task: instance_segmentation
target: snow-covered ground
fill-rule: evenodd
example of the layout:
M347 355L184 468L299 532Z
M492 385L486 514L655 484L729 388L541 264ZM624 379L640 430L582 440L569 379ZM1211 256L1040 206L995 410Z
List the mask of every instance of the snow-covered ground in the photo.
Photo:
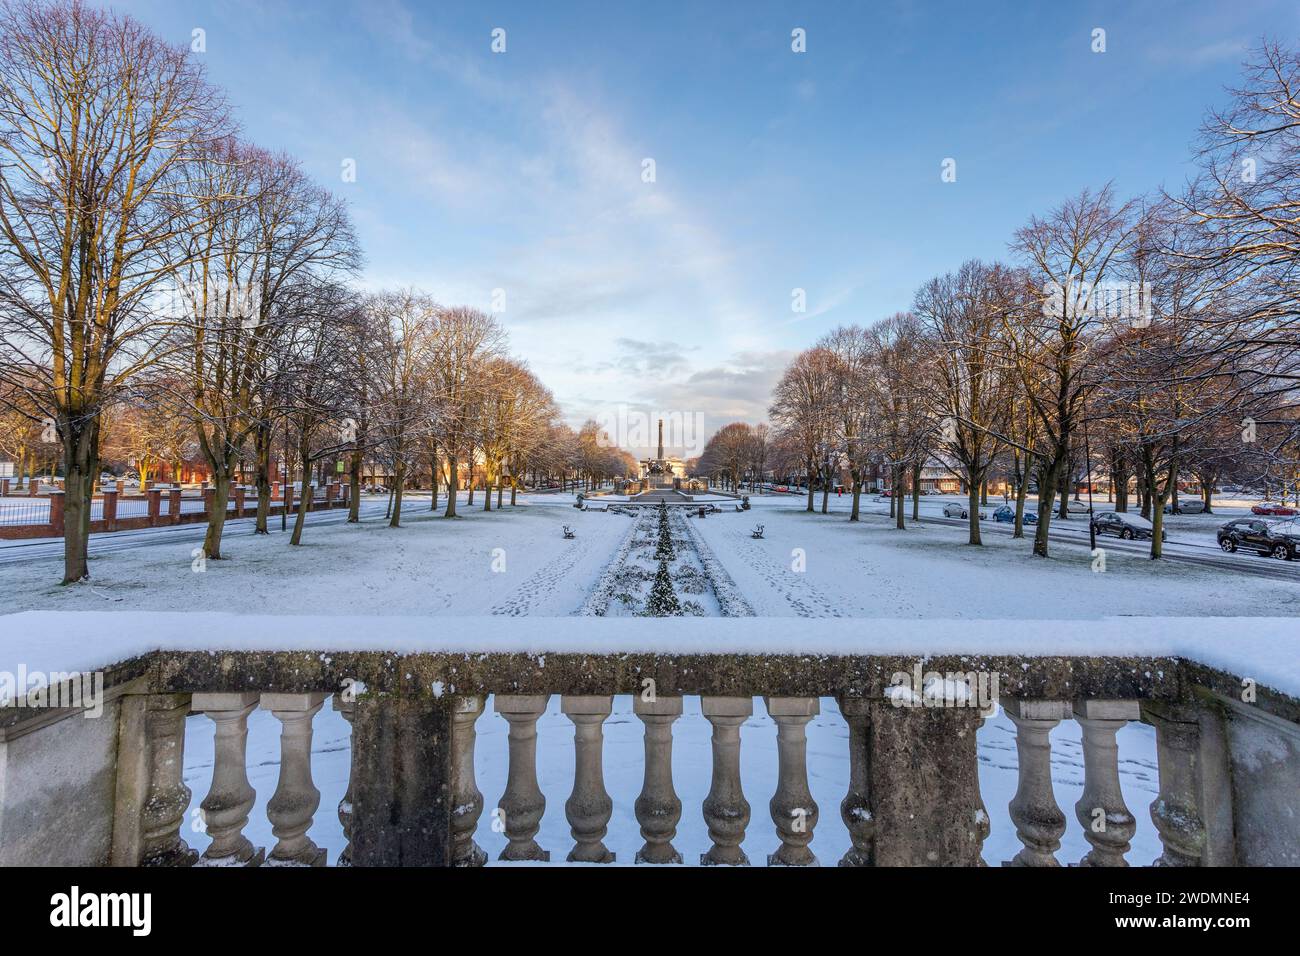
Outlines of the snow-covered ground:
M807 726L809 785L820 812L811 847L823 865L835 865L851 844L838 810L848 786L847 728L832 699L822 699L822 713ZM614 804L606 845L616 853L618 865L630 865L642 843L633 809L643 776L642 722L632 714L631 697L619 696L605 725L604 780ZM700 807L709 787L711 768L710 725L700 714L698 697L687 697L683 715L674 725L674 784L683 806L675 844L689 866L710 846ZM980 729L978 747L980 788L992 827L982 855L991 866L1010 859L1021 849L1006 809L1017 787L1015 728L1000 712ZM573 724L559 712L559 698L555 696L538 724L538 775L547 804L537 841L551 852L552 863L562 862L573 843L563 809L574 779ZM751 807L751 820L743 847L752 864L760 867L779 844L767 807L776 785L775 727L757 698L753 716L742 727L741 761L743 788ZM313 774L322 799L309 836L328 851L332 865L346 842L336 810L348 784L351 729L327 702L315 719ZM1147 810L1158 790L1153 731L1145 725L1131 724L1119 733L1121 783L1126 803L1138 822L1128 860L1135 865L1149 864L1160 852L1158 837ZM506 722L492 712L491 699L477 723L476 780L485 800L475 838L494 864L507 839L492 829L492 811L504 790L507 766ZM1052 734L1054 791L1068 824L1058 856L1062 863L1076 863L1089 849L1073 810L1083 788L1083 764L1078 724L1065 720ZM248 767L257 798L246 833L255 844L270 849L275 843L264 809L275 789L278 772L279 723L270 713L257 709L249 720ZM187 720L185 781L192 793L186 842L200 851L208 845L197 809L211 783L213 729L209 718L197 716Z
M404 505L404 527L390 530L378 514L355 526L340 522L307 528L302 548L294 548L281 536L230 535L222 547L227 560L195 564L193 538L91 557L92 587L60 587L57 557L0 566L0 590L6 610L239 610L245 613L332 613L567 616L578 612L628 533L632 520L623 514L572 508L573 495L520 496L521 505L484 513L479 495L472 509L462 500L460 519L446 520L428 510L428 497L411 496ZM1232 573L1232 564L1266 559L1234 555L1225 567L1149 561L1140 551L1121 551L1117 538L1100 540L1108 555L1105 573L1094 572L1086 544L1086 518L1076 517L1078 543L1058 542L1049 561L1031 557L1030 543L990 529L983 548L966 547L964 527L950 522L921 520L899 533L876 502L857 524L847 522L848 496L833 498L830 515L805 513L800 499L787 496L753 497L750 512L728 511L689 521L759 617L1088 618L1134 615L1292 616L1300 613L1300 566L1296 584ZM1182 516L1181 521L1222 522L1223 516ZM926 499L922 507L937 514L943 501ZM761 541L750 537L754 526L767 528ZM565 523L575 529L575 539L562 538Z
M754 495L752 511L675 517L695 545L691 561L729 580L744 618L606 620L577 616L615 557L625 552L638 520L623 513L574 509L572 494L521 495L520 506L483 513L481 495L453 521L430 513L428 496L408 496L402 529L389 529L369 498L366 521L352 526L326 515L308 527L300 549L284 536L229 535L223 562L195 562L193 533L152 533L91 560L92 586L58 587L59 559L49 555L0 566L0 609L25 613L0 615L0 669L85 670L157 647L203 648L216 636L229 649L381 647L389 651L450 650L892 653L1117 654L1188 656L1299 695L1300 587L1215 567L1151 561L1140 554L1111 549L1104 574L1093 571L1083 515L1075 518L1047 561L1030 557L1029 542L989 531L984 548L967 547L962 525L937 520L944 498L923 498L923 520L897 532L887 516L887 502L866 501L862 522L847 522L848 496L831 498L832 515L807 514L799 497ZM850 844L837 810L848 782L847 729L831 699L809 727L809 781L822 812L813 846L823 863L834 863ZM621 696L606 727L606 784L616 804L607 844L628 864L641 844L632 810L642 774L641 723ZM684 810L676 844L691 864L708 845L699 807L710 782L709 726L690 696L676 733L675 779ZM980 785L993 824L984 857L995 865L1019 848L1005 808L1016 787L1014 728L1001 713L987 722L979 735ZM539 726L539 774L549 803L539 839L558 862L572 846L562 808L572 784L573 732L555 697ZM766 807L775 785L775 731L758 700L741 749L745 789L753 810L745 852L759 865L777 844ZM348 780L348 725L327 706L316 719L314 775L323 795L312 836L336 858L343 841L335 810ZM1146 725L1131 724L1119 736L1123 786L1139 828L1130 860L1143 864L1158 855L1157 839L1146 809L1156 793L1154 734ZM1053 734L1055 794L1069 821L1060 859L1075 862L1088 849L1072 813L1083 784L1078 725L1065 720ZM477 839L494 859L505 838L491 829L491 811L505 786L505 726L489 706L479 723L477 777L486 804ZM258 798L248 833L261 845L273 845L264 809L278 774L278 723L259 710L251 719L249 767ZM198 806L211 780L211 729L207 717L189 718L185 775ZM1210 534L1226 513L1173 518L1170 538ZM529 617L566 618L539 628ZM291 629L280 625L285 613L299 616ZM187 837L201 849L207 838L195 831ZM74 622L62 612L91 612Z

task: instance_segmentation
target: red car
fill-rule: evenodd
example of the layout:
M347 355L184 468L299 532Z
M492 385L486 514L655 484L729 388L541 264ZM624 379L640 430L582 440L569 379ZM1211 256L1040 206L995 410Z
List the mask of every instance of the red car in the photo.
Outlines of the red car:
M1253 514L1259 515L1278 516L1294 516L1299 513L1296 508L1281 504L1267 503L1254 505L1251 510Z

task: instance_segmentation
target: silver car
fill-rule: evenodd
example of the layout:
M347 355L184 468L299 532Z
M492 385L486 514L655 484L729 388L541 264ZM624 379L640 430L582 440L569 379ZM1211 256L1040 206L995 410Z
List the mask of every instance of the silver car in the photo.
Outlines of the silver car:
M966 506L956 502L948 502L943 507L943 516L951 518L957 518L968 519L969 515L969 510ZM982 520L986 519L986 513L980 512L978 517Z

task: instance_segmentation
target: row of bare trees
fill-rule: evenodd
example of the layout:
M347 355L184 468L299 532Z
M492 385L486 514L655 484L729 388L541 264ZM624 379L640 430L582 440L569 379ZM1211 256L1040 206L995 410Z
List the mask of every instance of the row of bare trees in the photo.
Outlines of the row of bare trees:
M527 367L506 354L504 333L493 317L472 309L443 307L415 289L364 295L352 285L363 259L345 202L309 178L295 160L244 141L220 91L208 82L188 50L167 44L130 17L89 7L77 0L44 3L10 0L0 4L0 399L5 451L29 471L57 445L65 493L65 584L84 579L92 496L105 451L129 450L142 473L166 461L200 457L211 477L214 501L203 546L207 558L219 560L228 502L235 482L251 468L257 491L257 531L267 532L275 458L283 462L283 480L302 486L291 542L301 543L313 471L335 459L349 459L354 521L363 465L379 461L394 478L390 522L399 525L407 475L427 467L433 485L454 489L478 466L488 487L515 489L526 469L605 475L604 464L586 460L579 435L560 422L554 400ZM450 493L446 514L456 516L457 496Z
M814 510L813 483L826 493L843 470L854 487L850 521L859 519L858 498L868 472L892 475L894 520L904 528L904 509L897 493L910 481L915 496L921 467L936 462L961 479L970 496L970 544L979 544L978 498L992 472L1007 475L1016 498L1015 535L1022 536L1027 494L1036 487L1038 500L1033 552L1046 557L1053 511L1066 518L1068 493L1100 475L1111 480L1119 510L1127 510L1129 483L1135 481L1142 512L1153 521L1152 557L1160 557L1163 508L1177 497L1180 478L1197 477L1205 495L1226 476L1272 488L1294 484L1300 460L1300 424L1294 392L1300 373L1300 247L1293 228L1300 206L1300 68L1296 52L1269 43L1260 49L1229 109L1211 115L1202 132L1199 174L1183 192L1121 202L1110 187L1081 193L1019 228L1010 244L1011 264L971 261L922 285L909 310L865 327L839 327L793 359L775 390L770 411L777 445L796 449L809 485L808 510Z

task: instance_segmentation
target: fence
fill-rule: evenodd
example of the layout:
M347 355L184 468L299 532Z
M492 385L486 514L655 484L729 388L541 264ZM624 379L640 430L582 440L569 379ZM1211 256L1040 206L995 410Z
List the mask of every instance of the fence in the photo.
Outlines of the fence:
M506 836L497 860L612 863L607 828L630 825L606 789L607 768L635 763L645 776L634 810L638 863L815 866L820 809L810 790L806 728L829 700L847 727L837 738L848 768L834 795L852 846L819 862L846 866L1013 865L1295 865L1300 862L1300 700L1260 688L1258 699L1243 704L1241 677L1177 658L1125 657L940 656L926 660L948 688L953 674L987 675L1005 690L997 700L1015 727L1016 791L1008 807L1016 845L1002 858L982 858L991 825L977 770L976 733L989 710L971 705L978 693L930 707L893 682L921 664L889 655L631 654L394 653L371 651L238 652L216 646L204 651L161 651L120 663L102 675L101 720L81 720L76 709L52 725L48 711L0 708L0 744L10 738L8 791L0 794L0 864L239 865L320 866L328 861L310 833L321 801L312 721L329 701L350 726L347 788L337 810L347 842L332 862L356 865L483 865L481 767L492 763L501 782L491 831ZM1154 727L1159 790L1148 812L1158 836L1155 860L1129 852L1139 817L1120 789L1117 734L1134 720ZM548 804L538 783L539 719L557 694L572 748L571 795L562 808L573 841L537 840ZM256 847L245 833L255 802L247 750L249 719L261 709L278 723L279 779L265 809L274 843ZM711 786L700 802L684 807L674 783L674 722L706 720L711 730ZM1051 771L1052 731L1065 721L1081 727L1084 789L1071 813L1057 805ZM742 749L753 746L751 718L765 710L778 757L759 785L741 783ZM631 694L640 734L609 754L604 731L614 694ZM213 743L203 775L187 772L186 718L201 722ZM1079 826L1088 847L1082 859L1058 859L1062 835ZM685 843L677 829L684 813L703 816L708 838ZM740 847L751 824L764 829L766 857L749 860ZM190 826L188 779L208 788L201 804L202 830ZM488 713L510 725L486 747L475 728ZM191 830L210 838L201 856L185 842Z
M106 489L92 498L89 517L91 534L207 521L214 497L213 489L183 490L177 485L147 488L143 493L132 494ZM63 491L52 487L37 496L14 494L7 479L0 482L0 539L59 537L64 535L66 505ZM311 510L345 507L349 504L349 486L333 483L320 488L313 487ZM240 518L255 515L257 506L257 489L239 486L232 489L227 504L227 517ZM296 506L293 488L282 489L276 484L268 514L277 515L287 508L292 511Z

